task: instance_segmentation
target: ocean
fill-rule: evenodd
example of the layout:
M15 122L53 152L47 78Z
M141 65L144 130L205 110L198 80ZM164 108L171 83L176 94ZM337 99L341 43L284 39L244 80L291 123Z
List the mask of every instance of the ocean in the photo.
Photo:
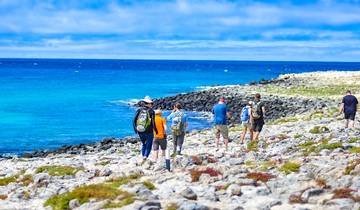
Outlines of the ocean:
M132 120L135 110L127 104L148 95L153 98L167 96L196 90L213 85L244 84L254 80L276 78L279 74L331 70L360 70L360 63L322 62L270 62L240 61L182 61L160 60L102 60L68 59L0 59L0 154L16 154L41 149L53 149L63 145L95 142L107 137L122 137L134 135L132 128ZM210 127L212 122L198 113L188 112L190 130Z

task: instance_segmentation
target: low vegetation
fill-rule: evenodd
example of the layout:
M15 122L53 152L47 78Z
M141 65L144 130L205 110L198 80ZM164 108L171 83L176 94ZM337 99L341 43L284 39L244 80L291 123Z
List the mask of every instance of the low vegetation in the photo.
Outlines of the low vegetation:
M360 165L360 159L356 159L358 160L354 160L349 163L346 167L344 173L344 175L350 175L355 168L356 166Z
M360 141L360 137L352 137L351 139L350 137L349 143L355 143L359 141Z
M150 190L152 190L156 189L155 185L149 181L148 180L144 180L146 181L143 181L143 185Z
M292 162L288 162L284 164L278 169L281 172L285 173L286 175L291 173L292 172L298 172L300 168L300 164Z
M360 152L360 147L353 147L352 148L351 147L349 151L350 153L359 154Z
M351 199L355 202L360 202L360 198L359 196L355 196L354 197L353 192L355 192L357 191L349 188L338 188L333 191L333 197L331 198L336 199L346 198Z
M295 134L293 138L295 138L295 139L303 137L303 135L301 134Z
M258 149L258 142L256 141L250 141L247 146L247 150L252 151L257 151Z
M330 131L328 127L324 126L316 126L309 130L310 133L315 134L319 134L326 133Z
M168 203L165 208L165 210L175 210L179 209L179 205L175 203Z
M10 184L8 183L16 182L16 181L18 177L18 175L16 175L12 176L3 178L0 179L0 186L4 186Z
M82 170L80 168L76 168L71 166L62 166L55 165L51 166L42 166L37 169L35 173L41 173L46 172L51 176L60 176L71 175L75 175L78 171Z
M110 200L103 208L119 208L126 205L133 203L135 199L133 195L125 191L122 191L119 187L124 184L127 184L132 181L137 179L142 175L136 174L128 176L115 178L108 181L104 183L98 184L88 185L75 188L73 191L54 196L50 198L45 202L44 206L51 206L55 210L64 210L69 208L69 202L74 199L78 200L80 204L87 203L90 199L101 200Z
M295 122L299 121L299 119L295 117L292 117L288 118L283 118L274 120L269 122L268 124L271 125L285 124L286 123Z
M207 168L195 168L190 170L191 181L194 182L200 181L199 180L202 174L208 174L213 177L217 177L218 176L222 173L215 169L210 167L205 167Z

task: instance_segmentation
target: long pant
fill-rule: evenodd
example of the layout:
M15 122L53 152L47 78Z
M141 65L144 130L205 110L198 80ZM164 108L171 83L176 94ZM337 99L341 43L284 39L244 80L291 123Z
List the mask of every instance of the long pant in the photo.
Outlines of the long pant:
M139 136L142 143L142 147L141 152L142 152L142 156L148 158L151 152L152 148L153 141L154 135L153 133L139 133Z
M179 152L181 152L184 141L185 133L181 133L183 134L177 135L173 134L174 151L174 153Z

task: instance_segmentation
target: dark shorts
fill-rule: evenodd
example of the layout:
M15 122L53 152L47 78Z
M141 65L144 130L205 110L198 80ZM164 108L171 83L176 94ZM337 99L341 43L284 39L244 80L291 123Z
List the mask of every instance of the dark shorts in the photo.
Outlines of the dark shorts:
M159 146L161 149L162 150L166 150L167 146L167 142L166 138L162 139L155 139L153 143L153 150L155 151L159 150Z
M263 127L265 123L264 124L264 120L260 119L261 120L253 120L252 124L252 128L254 132L261 132Z
M345 113L345 119L350 120L355 120L355 118L356 112L354 113Z

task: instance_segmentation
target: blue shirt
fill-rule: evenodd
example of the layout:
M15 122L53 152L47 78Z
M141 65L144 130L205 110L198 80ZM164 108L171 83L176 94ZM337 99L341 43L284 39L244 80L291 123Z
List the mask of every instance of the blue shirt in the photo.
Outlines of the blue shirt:
M212 112L215 116L214 115L214 120L216 125L226 125L227 123L227 118L226 114L227 112L227 108L226 104L218 104L214 106Z
M182 111L178 111L174 113L173 111L167 118L167 120L171 121L172 124L173 122L172 123L173 119L177 116L181 116L180 115L182 112L183 114L181 122L183 123L183 126L187 121L188 119L186 114L184 114L186 113Z
M352 95L345 95L347 96L343 97L342 103L344 103L344 113L350 113L348 114L356 113L356 107L358 103L358 101L356 97Z

